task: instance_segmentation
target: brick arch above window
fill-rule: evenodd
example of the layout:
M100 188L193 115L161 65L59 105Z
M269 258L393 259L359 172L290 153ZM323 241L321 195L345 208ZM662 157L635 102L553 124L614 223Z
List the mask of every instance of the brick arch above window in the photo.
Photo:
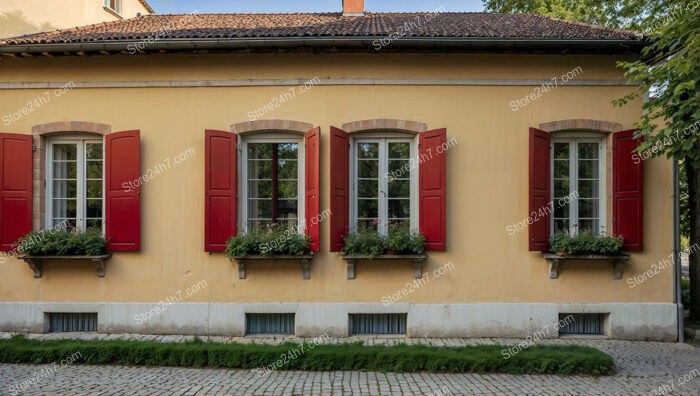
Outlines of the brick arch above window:
M608 121L587 119L570 119L566 120L559 120L540 124L539 129L543 131L551 133L569 131L591 131L605 133L614 133L623 129L622 124Z
M47 138L53 136L58 136L64 134L72 134L81 133L104 136L112 132L112 125L85 121L58 121L33 126L32 131L34 148L32 177L33 181L33 202L32 225L33 229L38 231L45 228L44 221L46 217L46 188L45 184L46 178L46 152Z
M388 119L371 119L346 123L342 125L341 129L347 133L351 134L355 132L364 132L378 130L396 130L414 133L419 133L427 131L427 124L415 121L408 120Z
M68 133L83 132L94 133L104 135L111 133L112 129L111 125L93 122L83 121L57 121L59 122L54 122L36 125L32 127L32 135L40 135L47 136L58 133Z
M300 121L280 119L271 119L269 120L259 120L242 122L230 125L230 132L240 134L262 131L279 131L305 134L315 127L310 123Z

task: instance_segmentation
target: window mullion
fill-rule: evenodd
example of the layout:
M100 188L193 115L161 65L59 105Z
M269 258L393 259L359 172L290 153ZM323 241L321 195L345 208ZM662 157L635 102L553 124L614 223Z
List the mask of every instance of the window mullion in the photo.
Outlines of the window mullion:
M573 236L577 231L578 217L578 208L577 210L578 203L576 195L573 194L578 189L577 164L578 159L577 152L577 145L576 141L571 141L569 144L569 196L573 198L570 199L569 212L570 232Z
M387 233L388 228L387 224L388 220L388 178L382 176L388 174L388 144L386 139L379 140L378 149L379 162L378 166L379 170L378 176L379 182L378 211L379 223L378 228L379 232L383 234Z
M85 175L86 151L85 149L86 141L80 141L77 145L77 168L76 170L77 174L76 213L77 217L76 222L76 227L82 230L85 230L85 215L86 199L85 188L86 180Z
M279 204L278 167L279 166L278 159L278 144L274 143L272 145L272 218L271 223L277 223L278 217Z

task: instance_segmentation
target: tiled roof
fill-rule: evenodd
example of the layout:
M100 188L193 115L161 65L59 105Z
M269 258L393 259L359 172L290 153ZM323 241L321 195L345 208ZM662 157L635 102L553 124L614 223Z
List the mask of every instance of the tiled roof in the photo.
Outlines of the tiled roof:
M606 40L617 41L640 40L641 36L634 32L562 20L531 14L455 13L426 14L420 13L368 13L363 16L344 16L339 13L306 13L302 14L206 14L150 15L135 18L6 39L0 42L0 46L72 43L107 43L115 41L134 41L152 38L188 40L263 38L271 39L292 38L347 38L380 37L403 32L401 38L442 38L562 40L568 41L587 40Z

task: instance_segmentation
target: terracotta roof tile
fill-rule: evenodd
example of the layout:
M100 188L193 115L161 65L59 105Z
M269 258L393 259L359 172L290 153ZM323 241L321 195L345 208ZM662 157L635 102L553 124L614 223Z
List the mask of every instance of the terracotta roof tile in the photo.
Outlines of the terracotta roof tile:
M592 40L638 40L641 36L635 32L561 20L532 14L454 13L426 14L420 13L368 13L364 16L353 17L335 13L305 13L301 14L205 14L149 15L136 18L11 38L0 41L0 46L65 43L91 43L124 40L135 41L156 37L160 39L223 39L246 38L283 38L376 37L386 36L403 29L403 38L488 38L511 39Z

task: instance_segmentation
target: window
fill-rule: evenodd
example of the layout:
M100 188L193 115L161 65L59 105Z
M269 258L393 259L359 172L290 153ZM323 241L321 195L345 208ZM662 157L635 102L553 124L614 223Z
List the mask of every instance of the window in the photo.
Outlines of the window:
M77 140L59 140L51 141L48 146L47 195L47 225L54 226L66 222L70 225L83 230L90 228L103 230L103 142L99 140Z
M294 334L295 324L294 326L295 314L291 313L279 313L275 314L271 313L246 313L246 335L267 334L275 334L290 335Z
M271 140L263 138L244 140L243 156L244 172L245 177L242 182L244 201L242 210L245 228L248 232L261 229L270 224L280 224L291 230L296 229L301 232L301 225L304 218L303 205L303 156L302 143L301 139Z
M552 203L553 207L552 226L552 232L565 231L574 234L581 230L590 230L597 234L604 231L605 223L604 211L605 207L604 181L605 177L605 141L597 137L591 137L583 134L573 137L568 133L566 138L552 137Z
M395 314L349 314L349 331L350 335L389 334L406 334L407 326L407 314L403 313Z
M97 330L98 313L48 313L49 327L49 332L96 332Z
M105 0L104 2L104 6L114 11L119 14L121 14L121 6L122 1L120 0Z
M605 335L605 321L608 314L600 313L560 313L559 318L558 327L559 335Z
M353 177L351 177L352 203L351 202L352 228L365 227L376 228L382 233L386 233L389 225L401 223L409 225L413 229L417 228L416 203L417 171L414 140L403 138L361 138L354 140L352 148L353 168Z

